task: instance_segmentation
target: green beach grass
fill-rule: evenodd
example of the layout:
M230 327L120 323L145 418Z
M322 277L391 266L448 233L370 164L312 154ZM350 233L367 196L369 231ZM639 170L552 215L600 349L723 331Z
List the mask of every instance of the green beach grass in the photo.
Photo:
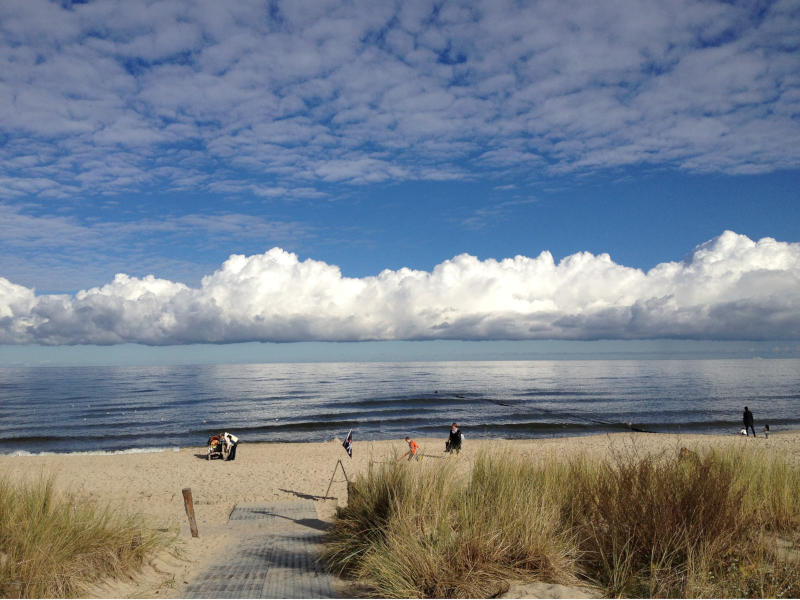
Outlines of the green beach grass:
M77 597L84 593L88 585L113 577L135 573L151 555L171 544L165 533L148 528L138 515L126 515L66 496L56 495L52 479L33 483L13 484L6 480L0 480L0 597Z
M800 520L800 466L758 448L699 450L639 456L634 452L612 453L603 460L584 456L533 461L508 452L479 454L468 474L459 474L452 461L436 461L432 464L387 462L373 465L352 484L348 506L339 508L322 556L332 571L362 581L379 597L490 597L503 591L510 580L592 585L607 597L798 597L800 593L800 562L797 549Z

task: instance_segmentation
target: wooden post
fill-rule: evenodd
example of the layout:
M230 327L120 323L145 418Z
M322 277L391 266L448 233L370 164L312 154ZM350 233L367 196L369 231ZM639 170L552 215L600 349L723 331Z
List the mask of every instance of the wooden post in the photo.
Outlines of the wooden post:
M198 537L198 531L194 511L191 489L185 487L182 491L186 513L188 518L192 537Z

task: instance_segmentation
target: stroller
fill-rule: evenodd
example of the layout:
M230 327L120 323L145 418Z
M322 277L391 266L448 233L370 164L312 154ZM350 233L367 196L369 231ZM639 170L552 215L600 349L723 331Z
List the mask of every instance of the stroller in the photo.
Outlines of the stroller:
M236 450L238 443L238 438L227 432L210 436L208 442L207 459L210 460L217 458L224 460L235 460Z

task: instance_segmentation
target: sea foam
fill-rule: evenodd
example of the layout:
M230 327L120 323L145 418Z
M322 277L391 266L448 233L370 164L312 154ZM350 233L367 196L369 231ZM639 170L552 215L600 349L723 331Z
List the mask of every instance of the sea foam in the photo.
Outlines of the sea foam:
M90 455L113 455L136 454L171 452L177 452L181 449L178 447L152 447L150 448L136 448L120 450L103 450L89 451L67 452L32 452L21 450L5 453L6 456L16 456L20 457L27 456L47 456L62 455L66 456L75 455L85 456Z

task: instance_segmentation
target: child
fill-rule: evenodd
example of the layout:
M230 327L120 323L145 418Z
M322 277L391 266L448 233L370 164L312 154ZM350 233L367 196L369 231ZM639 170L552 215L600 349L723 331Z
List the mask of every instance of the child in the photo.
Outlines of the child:
M417 458L419 461L419 457L416 456L419 449L419 445L413 440L406 436L405 439L409 446L409 450L400 457L398 461L408 456L408 460L412 460L412 458Z

